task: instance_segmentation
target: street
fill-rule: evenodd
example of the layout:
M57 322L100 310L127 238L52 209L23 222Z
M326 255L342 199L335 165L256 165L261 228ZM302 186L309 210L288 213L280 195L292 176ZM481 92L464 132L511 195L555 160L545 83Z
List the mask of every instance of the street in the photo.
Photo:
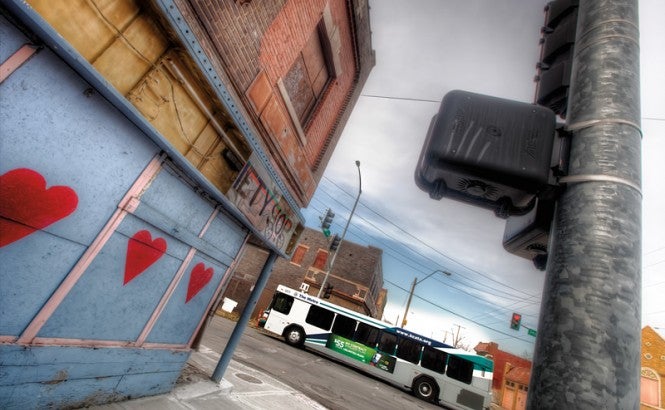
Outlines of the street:
M267 335L254 328L247 327L234 354L234 359L268 374L299 391L329 409L431 409L440 407L417 399L408 392L373 378L339 363L331 361L312 352L291 347L281 340ZM224 318L215 316L208 326L202 340L201 346L212 350L218 353L222 352L236 323Z

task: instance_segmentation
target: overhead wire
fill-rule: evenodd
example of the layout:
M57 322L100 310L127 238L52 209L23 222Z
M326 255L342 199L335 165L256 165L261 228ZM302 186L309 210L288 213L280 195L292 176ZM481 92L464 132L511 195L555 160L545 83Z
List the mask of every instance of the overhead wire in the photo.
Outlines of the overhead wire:
M460 314L452 310L435 303L429 300L414 294L414 297L423 301L442 310L473 323L477 325L497 333L516 339L529 343L534 343L534 340L527 340L504 332L496 329ZM389 283L395 287L404 291L409 292L408 290L395 283L388 280L384 279L384 281Z
M527 298L521 297L514 295L512 299L513 303L507 306L499 307L492 311L484 314L485 317L491 317L496 318L494 314L500 311L509 312L511 307L522 303L531 302L524 306L525 307L533 305L540 303L539 300L531 301L529 300L536 297L518 289L512 288L528 296ZM487 325L480 323L476 317L470 318L460 315L434 303L423 298L417 295L413 295L419 299L423 300L446 311L448 311L474 323L478 324L482 326L497 332L501 333L510 337L516 337L513 335L508 334L493 328ZM422 242L420 239L409 233L407 231L388 220L382 215L374 210L370 207L360 201L359 204L364 208L372 212L381 218L397 228L411 237ZM487 300L486 298L480 297L477 295L473 295L463 290L448 283L441 282L440 280L436 280L457 290L477 298L479 298L485 301L491 305L496 305L495 302ZM387 233L380 228L376 227L373 223L362 217L357 215L357 217L370 225L376 229L380 232L392 239L398 242L402 242L392 237ZM323 193L342 206L348 210L348 209L336 196L331 194L323 189L322 183L319 187ZM416 250L409 248L409 250L424 258L434 262L428 257ZM351 195L338 185L328 179L329 178L323 177L329 181L340 190L346 194L351 197ZM384 278L384 281L402 290L406 290L404 288L398 285L391 281ZM322 212L322 209L318 209L310 203L310 208L314 209L315 211ZM320 198L314 197L315 200L321 203L325 208L325 205ZM475 290L479 289L474 288L467 283L462 283L462 285L469 287ZM400 251L395 251L392 246L387 246L392 250L403 255ZM523 316L528 317L535 317L535 315L523 314ZM415 262L419 265L424 268L426 266L418 262ZM481 273L467 267L470 270L480 274ZM508 293L499 289L493 289L501 292ZM500 323L497 318L497 321L491 323ZM352 234L359 237L359 235L355 233ZM499 282L493 281L499 284L505 286ZM411 256L406 257L413 260ZM376 240L376 237L369 237ZM426 273L421 270L420 273ZM443 254L444 257L450 258ZM365 231L362 233L366 235ZM436 250L438 254L440 251ZM478 284L480 282L474 281ZM518 338L523 341L526 340ZM505 299L507 297L502 297ZM463 264L459 264L463 266ZM495 296L495 295L489 294Z
M417 241L446 259L465 268L469 271L478 275L494 283L506 288L511 289L530 298L538 298L536 296L500 282L483 273L480 272L466 265L443 253L407 231L403 228L395 224L387 218L370 207L361 201L358 201L360 205L374 214L403 233ZM403 244L406 248L433 263L438 264L437 262L419 252L406 244ZM388 236L391 236L380 228L370 222L366 219L359 216L363 220L368 223L380 232ZM352 196L337 184L324 176L324 178L340 190L350 196ZM338 203L341 203L336 196L329 193L322 189L322 192ZM495 288L492 289L506 294L510 294L511 293ZM425 271L421 271L421 273L430 273ZM479 284L480 282L469 279ZM517 298L517 295L510 295Z
M486 286L482 289L480 289L462 281L454 279L450 279L452 282L460 284L481 293L486 293L492 296L497 296L516 301L524 301L524 298L520 296L511 294L500 289L493 289ZM418 268L404 261L404 259L399 259L399 262L413 269L418 272L425 274L429 273L429 271L421 269L428 269L426 266L416 261L410 256L403 253L390 245L386 245L387 248L420 265L422 267ZM361 216L356 216L361 219L388 237L390 235L377 226ZM446 285L474 297L478 297L478 294L472 294L460 288L449 283L440 282ZM436 262L419 252L409 248L412 252L416 252L420 256L425 259L427 259L436 264ZM505 294L503 295L497 295L488 291L490 289ZM336 200L332 195L325 193L334 200ZM479 283L479 282L472 279L468 280L472 282ZM320 209L314 208L320 212Z

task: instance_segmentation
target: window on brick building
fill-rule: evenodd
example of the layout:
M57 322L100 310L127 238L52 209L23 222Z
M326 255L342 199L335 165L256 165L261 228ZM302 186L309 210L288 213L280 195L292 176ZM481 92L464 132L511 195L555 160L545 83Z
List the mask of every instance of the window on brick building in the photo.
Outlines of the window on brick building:
M657 407L661 405L659 398L660 386L660 380L658 374L650 368L641 368L640 393L640 402L652 406Z
M292 106L301 125L305 125L317 103L323 95L325 88L329 81L330 77L322 46L320 30L316 29L312 34L301 52L298 56L283 80L284 86L287 92Z
M298 245L298 246L294 251L290 262L296 265L301 266L305 255L308 249L308 247L303 245Z
M298 54L284 78L278 80L278 87L286 105L290 116L295 126L299 136L304 143L304 134L303 129L311 119L317 105L321 102L332 79L340 75L342 70L339 56L341 47L340 37L338 28L334 23L329 7L327 6L323 13L323 17L309 37L302 50Z
M320 270L325 270L327 260L328 256L328 252L324 250L320 249L317 252L314 262L311 267L313 267Z

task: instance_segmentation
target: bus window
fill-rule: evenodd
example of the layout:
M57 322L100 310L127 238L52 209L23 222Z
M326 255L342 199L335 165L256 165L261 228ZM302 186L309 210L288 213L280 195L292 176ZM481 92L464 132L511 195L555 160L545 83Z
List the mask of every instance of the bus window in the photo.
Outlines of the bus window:
M356 327L357 321L348 317L338 314L333 325L331 333L348 339L352 339Z
M371 348L375 348L376 344L380 331L380 329L364 323L360 322L358 326L353 340Z
M378 349L383 352L390 354L394 354L397 343L397 336L391 333L386 332L382 332L379 340Z
M280 313L287 315L290 313L291 308L293 304L294 298L291 296L281 293L277 293L274 298L272 304L271 308Z
M334 317L334 313L332 311L322 308L318 306L311 305L309 311L305 320L308 324L315 326L324 330L329 330L331 326Z
M427 369L443 374L445 369L446 361L447 357L447 353L437 350L428 346L425 346L423 352L421 360L421 366Z
M416 364L420 361L420 352L422 348L421 344L413 340L402 338L400 338L398 342L396 356L399 358L410 362Z
M468 384L470 384L472 380L473 374L473 363L464 359L451 355L448 361L448 366L447 370L446 375L452 378Z

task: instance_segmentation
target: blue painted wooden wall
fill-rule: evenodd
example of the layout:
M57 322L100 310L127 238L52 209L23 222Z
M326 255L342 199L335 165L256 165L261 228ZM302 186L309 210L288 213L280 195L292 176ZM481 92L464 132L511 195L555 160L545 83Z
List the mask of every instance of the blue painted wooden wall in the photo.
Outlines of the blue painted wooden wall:
M42 49L0 84L0 176L3 182L0 215L5 242L0 249L0 409L16 409L77 406L169 392L189 356L189 343L219 290L223 289L225 274L246 240L247 230L196 191L176 167L165 163L136 198L137 207L124 215L70 289L61 298L57 292L71 276L122 205L121 200L160 151L155 144L47 48ZM17 215L24 211L51 212L72 201L45 194L53 186L64 187L75 194L75 209L54 222L18 238L13 237ZM30 40L5 18L0 15L0 61L4 61ZM156 259L140 272L127 276L127 266L141 265L131 257L132 238L148 235ZM27 176L40 175L47 185L39 191ZM37 328L36 337L26 341L25 335ZM43 311L50 299L53 309L49 312ZM46 317L45 323L35 323L35 317Z

